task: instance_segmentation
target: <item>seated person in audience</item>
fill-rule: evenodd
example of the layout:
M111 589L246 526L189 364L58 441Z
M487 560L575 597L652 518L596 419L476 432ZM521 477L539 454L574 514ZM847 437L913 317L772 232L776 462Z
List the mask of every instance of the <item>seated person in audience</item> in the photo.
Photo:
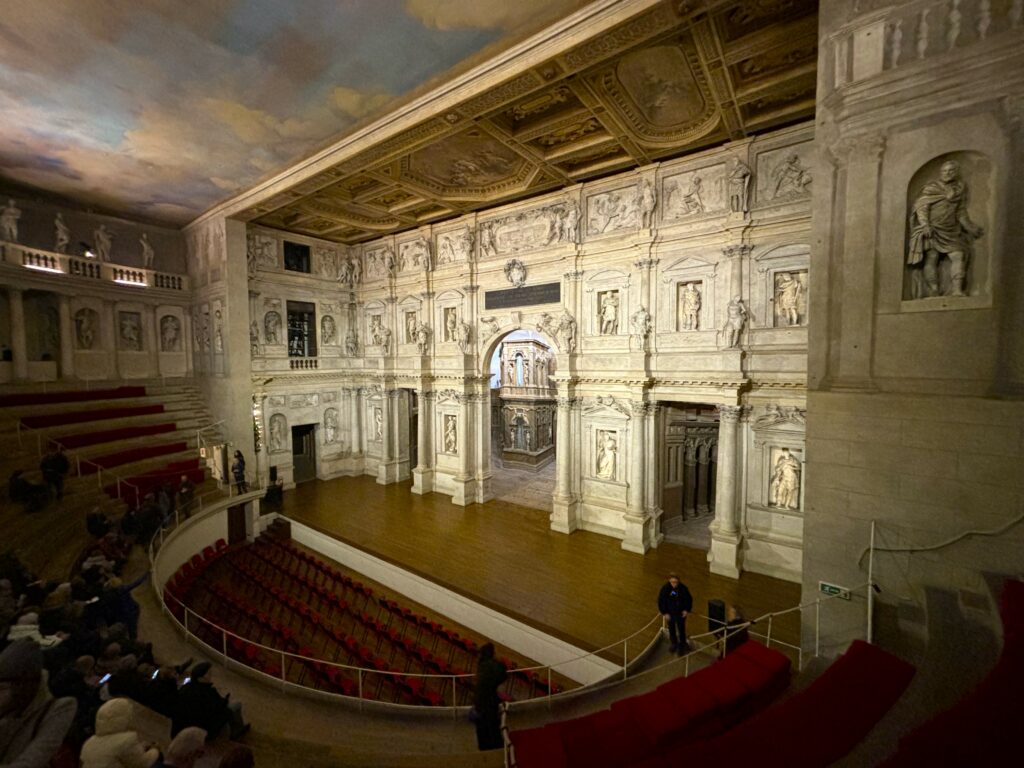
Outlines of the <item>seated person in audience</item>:
M151 678L145 689L142 702L151 709L171 720L175 715L177 710L179 685L177 672L173 667L163 666L158 669L156 676Z
M211 738L215 738L226 725L230 726L231 739L237 738L248 732L249 726L244 723L240 703L230 701L230 694L222 697L212 683L211 671L213 666L208 662L200 662L193 667L189 681L182 686L178 695L178 708L174 718L172 732L177 733L188 726L196 726L204 729Z
M29 610L20 615L7 634L7 641L14 642L25 639L30 640L42 649L46 649L60 644L65 639L66 635L60 631L53 634L43 634L40 627L38 611Z
M120 644L116 642L110 642L104 648L100 656L97 660L95 668L96 672L101 678L108 674L112 674L119 668L123 654L122 649Z
M43 668L41 651L36 644L27 639L9 644L0 655L0 765L22 768L48 768L51 760L58 752L74 720L76 708L75 700L67 697L56 699L50 694Z
M96 714L95 734L84 743L81 753L81 768L149 768L154 765L159 757L159 751L153 746L143 742L133 726L134 712L134 704L127 698L114 698L102 705Z
M110 531L111 523L105 514L101 511L99 507L94 507L86 516L86 527L89 534L95 538L100 538L104 536Z
M187 727L175 736L168 747L162 759L157 762L154 768L194 768L197 762L205 753L205 742L208 734L202 729L197 727Z
M63 447L58 445L55 449L46 454L40 462L40 468L45 482L52 490L58 500L62 499L64 494L64 485L65 479L70 469L70 463L64 452Z
M16 470L9 478L8 494L11 502L22 505L25 512L34 512L43 508L49 500L50 494L48 487L30 482L23 477L23 470Z

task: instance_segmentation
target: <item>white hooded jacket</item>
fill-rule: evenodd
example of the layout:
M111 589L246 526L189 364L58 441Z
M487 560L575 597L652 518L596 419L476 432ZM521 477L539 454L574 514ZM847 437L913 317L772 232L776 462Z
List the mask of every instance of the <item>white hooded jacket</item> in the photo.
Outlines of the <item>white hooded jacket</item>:
M146 749L136 732L132 728L134 706L131 700L124 698L115 698L104 704L97 712L95 734L86 741L81 752L81 768L151 768L159 756L159 751L155 748Z

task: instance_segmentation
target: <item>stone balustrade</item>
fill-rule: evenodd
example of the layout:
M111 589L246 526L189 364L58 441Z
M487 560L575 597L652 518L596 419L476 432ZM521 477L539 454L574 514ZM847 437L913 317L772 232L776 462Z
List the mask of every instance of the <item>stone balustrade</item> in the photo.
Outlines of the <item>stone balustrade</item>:
M0 262L33 270L38 272L52 274L55 279L69 278L79 280L94 281L180 292L190 291L189 279L186 275L166 273L148 269L102 262L95 259L25 247L17 243L3 242L0 246Z

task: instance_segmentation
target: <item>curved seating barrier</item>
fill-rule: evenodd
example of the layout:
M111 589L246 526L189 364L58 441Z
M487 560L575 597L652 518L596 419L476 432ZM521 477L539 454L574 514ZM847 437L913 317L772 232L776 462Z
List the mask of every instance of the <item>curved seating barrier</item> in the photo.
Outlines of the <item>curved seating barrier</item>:
M587 716L511 733L511 760L519 768L592 768L596 766L625 766L638 759L686 748L695 741L716 735L763 707L785 689L789 682L791 662L787 657L754 641L748 641L721 660L686 677L677 678L648 693L617 701L608 709Z
M1020 693L1024 685L1024 582L1007 580L1001 596L1000 610L1004 631L1004 644L999 660L981 683L970 693L949 709L939 714L901 739L896 753L883 764L883 768L915 768L919 766L958 765L1003 765L1009 755L1017 755L1011 762L1019 762L1019 750L1014 743L1021 724Z
M623 763L634 768L659 768L727 759L729 765L755 765L759 768L824 768L848 753L877 723L903 693L914 674L914 667L895 656L857 639L825 672L805 689L786 700L763 711L729 730L696 743L677 746L644 760Z

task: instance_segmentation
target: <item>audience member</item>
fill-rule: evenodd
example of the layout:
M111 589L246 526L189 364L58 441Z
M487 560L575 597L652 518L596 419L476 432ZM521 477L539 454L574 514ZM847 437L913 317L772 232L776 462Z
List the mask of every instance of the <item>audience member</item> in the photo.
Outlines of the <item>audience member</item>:
M726 610L726 621L725 630L726 634L725 643L725 654L728 655L749 639L749 635L747 626L748 622L744 617L740 608L736 605L728 604Z
M680 656L685 654L689 647L685 626L688 613L692 610L692 597L688 589L679 579L676 573L670 573L667 583L663 585L659 593L657 602L659 611L665 618L669 627L670 643L670 652L677 652Z
M186 474L183 474L176 494L176 506L185 517L190 516L195 492L195 485Z
M70 470L70 463L64 452L63 446L57 444L54 449L47 453L40 462L40 468L45 482L52 489L58 500L63 499L65 478Z
M95 734L86 741L81 750L81 768L149 768L154 765L159 757L159 751L153 746L143 742L133 727L134 704L128 698L114 698L102 705L96 714Z
M201 662L193 667L189 681L179 689L177 711L173 720L173 732L177 733L188 726L196 726L205 730L211 738L215 738L227 724L230 728L231 738L237 738L248 732L249 726L244 723L241 703L230 701L230 694L222 697L212 683L211 673L212 665L208 662Z
M495 658L495 649L492 643L486 643L480 648L474 701L475 722L478 747L480 751L498 749L503 746L503 739L501 734L498 689L507 677L507 669L501 661Z
M231 470L236 485L236 489L239 494L248 492L248 487L246 479L246 465L244 457L240 450L235 450Z
M171 741L162 760L157 762L155 768L194 768L195 764L205 753L205 742L208 734L202 729L197 727L186 727Z
M22 640L10 644L0 655L0 765L22 768L46 768L60 749L74 719L76 708L75 699L65 697L56 699L50 694L43 668L42 652L36 644L28 640Z

